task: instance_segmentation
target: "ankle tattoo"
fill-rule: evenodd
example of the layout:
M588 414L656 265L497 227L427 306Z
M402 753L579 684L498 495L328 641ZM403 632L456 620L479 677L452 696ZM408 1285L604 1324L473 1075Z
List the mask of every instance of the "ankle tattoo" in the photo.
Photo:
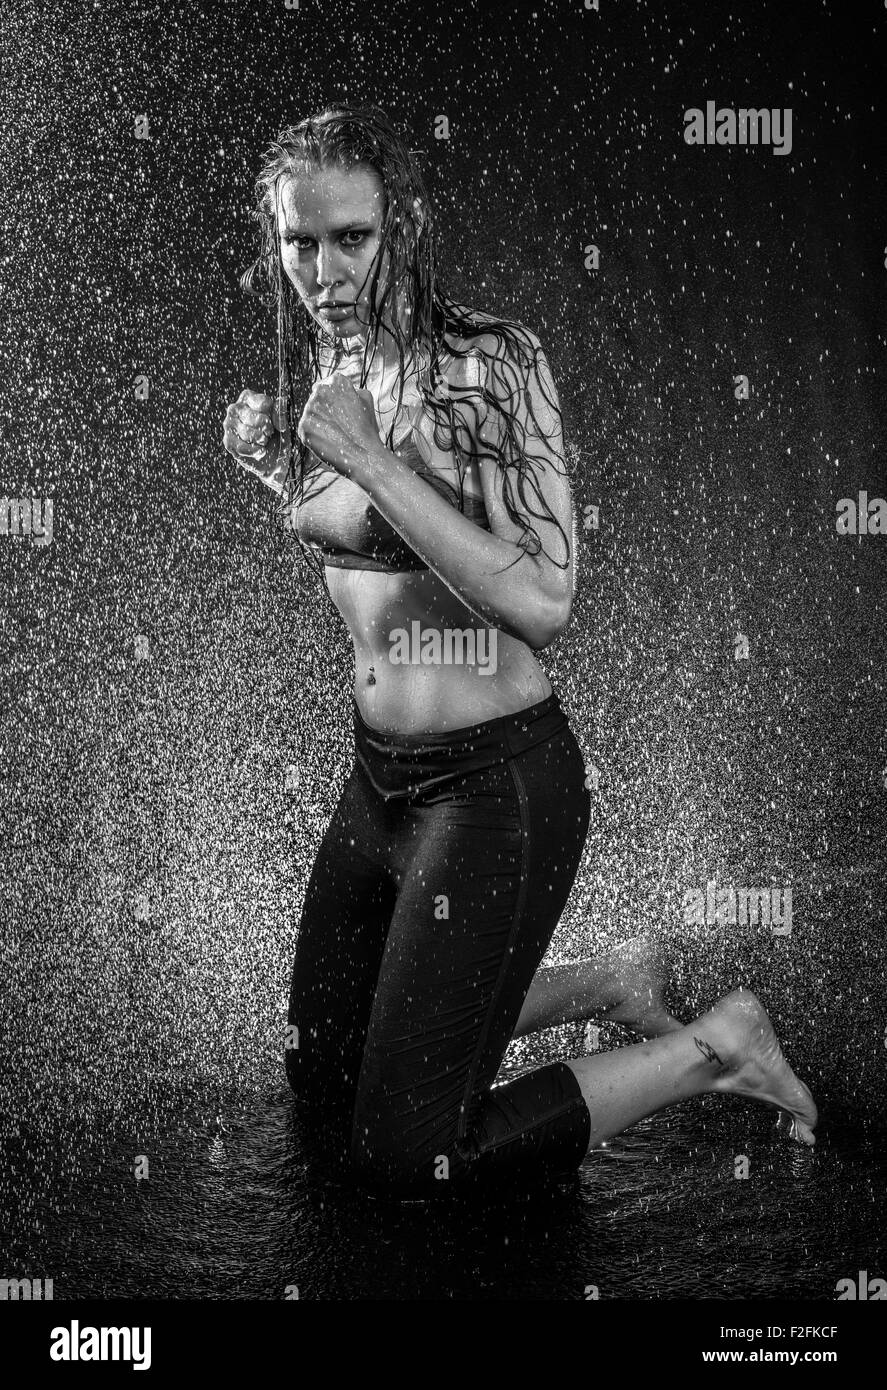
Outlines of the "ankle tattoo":
M710 1044L703 1039L694 1037L694 1043L703 1055L709 1062L719 1064L722 1068L725 1064Z

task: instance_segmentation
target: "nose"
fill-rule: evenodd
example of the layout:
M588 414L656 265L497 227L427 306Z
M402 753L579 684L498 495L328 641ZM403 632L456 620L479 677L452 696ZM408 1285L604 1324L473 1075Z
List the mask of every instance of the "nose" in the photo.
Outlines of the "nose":
M339 264L335 247L322 241L319 245L316 267L317 280L320 287L325 291L329 291L342 283Z

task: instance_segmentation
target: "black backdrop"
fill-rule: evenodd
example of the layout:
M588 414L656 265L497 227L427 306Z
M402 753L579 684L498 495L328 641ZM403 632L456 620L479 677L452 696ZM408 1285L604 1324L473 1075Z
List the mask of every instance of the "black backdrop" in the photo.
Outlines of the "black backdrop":
M6 812L3 1047L16 1063L4 1084L4 1109L28 1123L57 1111L83 1130L137 1103L156 1116L172 1079L227 1088L280 1081L279 1044L298 908L312 856L350 763L350 643L328 600L273 517L271 500L221 450L223 411L243 387L275 389L274 316L240 293L237 277L257 252L248 211L259 153L280 127L333 100L381 103L417 149L441 217L444 280L456 298L521 319L541 336L559 388L573 465L580 559L572 624L542 659L600 776L588 849L551 958L586 955L647 928L667 945L685 1013L740 979L761 990L797 1065L828 1112L878 1126L884 1117L884 913L887 740L884 697L887 536L839 536L834 525L838 498L887 495L882 409L885 248L883 177L883 5L671 3L404 4L160 4L9 5L3 23L2 492L55 499L52 545L0 536L0 748ZM713 878L720 884L793 886L793 935L683 926L682 892ZM683 113L712 99L720 106L793 109L792 151L685 144ZM301 769L300 793L287 791L286 768ZM749 637L749 659L735 660L736 634ZM736 375L749 379L750 399L735 399ZM450 139L434 138L438 115L449 117ZM599 269L585 269L587 245L600 248ZM600 529L585 528L589 506L600 506Z

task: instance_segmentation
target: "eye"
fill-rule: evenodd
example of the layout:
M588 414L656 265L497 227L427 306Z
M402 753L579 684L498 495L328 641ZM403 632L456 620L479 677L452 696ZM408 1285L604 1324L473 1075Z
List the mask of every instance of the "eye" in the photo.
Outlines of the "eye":
M354 249L366 239L369 234L366 230L350 229L342 234L341 240L347 249ZM308 236L300 236L289 234L283 238L286 245L296 244L296 249L301 251L309 248L303 243L312 244L314 239ZM352 237L354 240L345 240Z

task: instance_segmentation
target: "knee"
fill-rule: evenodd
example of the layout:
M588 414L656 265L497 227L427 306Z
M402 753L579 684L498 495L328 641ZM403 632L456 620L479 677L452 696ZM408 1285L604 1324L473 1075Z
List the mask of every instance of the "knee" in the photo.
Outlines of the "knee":
M442 1121L432 1122L413 1111L403 1115L382 1096L361 1096L355 1110L351 1129L349 1163L351 1174L358 1183L393 1196L432 1196L463 1170L465 1157L456 1141L456 1122L447 1117Z
M339 1085L326 1067L316 1065L305 1052L287 1049L284 1058L286 1077L294 1098L293 1114L295 1121L294 1137L301 1157L306 1160L309 1172L321 1181L347 1181L353 1104L353 1090Z
M350 1138L350 1169L354 1178L362 1184L376 1188L399 1187L409 1183L414 1174L415 1166L400 1141L404 1127L393 1124L384 1107L375 1105L363 1097L355 1109Z
M289 1086L297 1098L302 1098L306 1092L305 1079L305 1069L300 1065L297 1049L287 1048L284 1055L285 1072Z
M353 1103L356 1081L356 1068L350 1064L350 1052L333 1044L328 1032L314 1026L297 1029L288 1028L284 1057L286 1078L293 1093L299 1101L314 1107Z
M397 1197L423 1195L433 1181L434 1163L425 1155L413 1155L401 1144L396 1134L364 1126L360 1128L353 1126L351 1134L349 1170L352 1177L358 1184L382 1194Z

